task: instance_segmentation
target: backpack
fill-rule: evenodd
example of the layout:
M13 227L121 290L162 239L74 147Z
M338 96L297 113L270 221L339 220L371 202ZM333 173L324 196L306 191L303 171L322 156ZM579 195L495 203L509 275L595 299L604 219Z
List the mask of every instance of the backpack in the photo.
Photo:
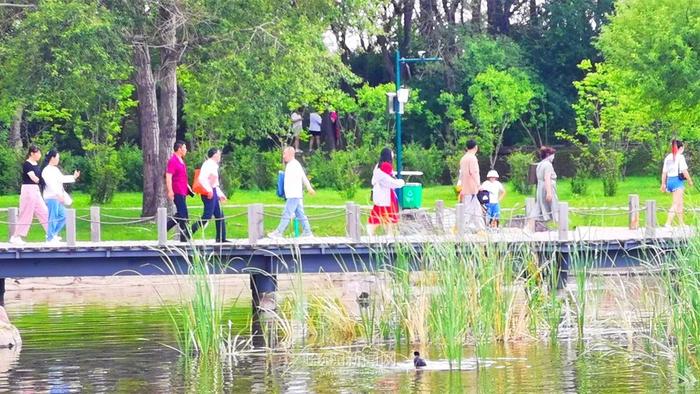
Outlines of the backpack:
M192 187L192 191L197 194L205 196L206 196L210 193L200 184L199 179L200 170L199 168L194 170L194 178Z
M481 205L485 205L490 203L490 193L486 190L479 190L476 195Z
M281 198L285 198L284 183L285 175L284 171L279 171L278 174L277 184L277 188L276 192L277 196Z

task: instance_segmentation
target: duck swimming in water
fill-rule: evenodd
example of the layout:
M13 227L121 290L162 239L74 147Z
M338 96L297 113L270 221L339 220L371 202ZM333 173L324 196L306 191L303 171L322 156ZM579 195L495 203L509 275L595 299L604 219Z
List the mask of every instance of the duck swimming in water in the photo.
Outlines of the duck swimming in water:
M418 351L414 351L414 358L413 362L415 367L417 368L422 367L426 367L427 365L427 363L420 357L420 353Z

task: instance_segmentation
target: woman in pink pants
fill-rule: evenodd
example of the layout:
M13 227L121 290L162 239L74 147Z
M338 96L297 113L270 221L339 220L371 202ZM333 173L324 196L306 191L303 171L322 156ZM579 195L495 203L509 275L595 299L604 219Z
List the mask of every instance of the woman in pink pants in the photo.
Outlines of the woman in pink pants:
M22 167L22 182L19 207L19 215L14 233L10 238L10 242L14 244L24 244L25 242L21 237L26 237L32 222L35 215L46 232L47 228L48 216L47 206L43 199L40 191L41 175L41 170L39 164L41 157L41 152L38 147L31 145L28 150L27 158Z

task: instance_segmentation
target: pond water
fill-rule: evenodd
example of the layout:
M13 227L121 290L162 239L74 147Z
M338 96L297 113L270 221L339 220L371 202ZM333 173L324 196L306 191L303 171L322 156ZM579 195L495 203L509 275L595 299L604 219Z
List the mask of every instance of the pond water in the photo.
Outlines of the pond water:
M131 300L123 305L113 302L98 303L84 297L54 301L40 297L38 302L8 302L8 312L24 337L21 352L4 351L0 356L0 391L19 392L233 392L248 393L279 392L290 393L321 392L606 392L668 391L673 389L671 379L663 376L664 366L611 349L625 345L624 339L599 337L581 345L565 339L555 345L533 341L487 348L478 369L470 347L464 349L465 359L462 372L448 372L447 363L438 359L439 351L431 348L421 348L429 367L420 372L413 368L410 357L414 349L406 348L371 351L355 348L302 349L278 354L261 353L245 354L197 375L193 366L185 365L178 352L169 347L176 344L165 307L144 297L142 305ZM233 329L244 329L250 311L249 304L239 302L237 306L228 306L226 314L239 325Z

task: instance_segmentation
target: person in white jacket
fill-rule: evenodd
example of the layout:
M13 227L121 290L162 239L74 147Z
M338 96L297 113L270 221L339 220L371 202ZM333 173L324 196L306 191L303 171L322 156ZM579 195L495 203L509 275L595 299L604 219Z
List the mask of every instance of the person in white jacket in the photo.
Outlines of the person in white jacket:
M44 184L43 197L48 208L47 242L53 244L58 243L62 240L58 235L65 225L65 210L64 206L68 206L72 204L71 198L64 190L63 183L74 183L80 175L80 171L75 170L72 176L65 176L58 167L60 156L58 150L52 149L47 154L45 158L46 165L41 174Z
M274 231L267 235L271 238L281 238L293 217L295 217L301 221L303 231L302 236L307 237L313 236L308 218L305 214L303 203L303 187L305 187L310 194L314 195L315 191L308 179L301 164L295 158L296 150L292 147L286 147L283 152L283 159L286 164L284 175L284 189L286 202L279 225Z
M200 220L195 222L192 227L191 234L196 233L198 229L202 227L213 217L215 218L216 238L216 243L223 243L227 242L226 235L225 218L220 204L227 201L227 197L221 189L219 177L219 165L222 153L220 149L216 148L210 148L207 154L208 159L202 164L199 174L198 180L201 186L206 190L207 194L201 196L202 201L204 206L203 213Z
M387 234L395 234L399 216L398 213L398 200L395 189L404 187L405 183L402 179L396 179L393 175L393 153L390 148L385 148L381 151L378 163L374 168L371 182L372 186L372 192L373 208L370 214L367 227L368 233L371 236L375 234L377 227L382 226Z

